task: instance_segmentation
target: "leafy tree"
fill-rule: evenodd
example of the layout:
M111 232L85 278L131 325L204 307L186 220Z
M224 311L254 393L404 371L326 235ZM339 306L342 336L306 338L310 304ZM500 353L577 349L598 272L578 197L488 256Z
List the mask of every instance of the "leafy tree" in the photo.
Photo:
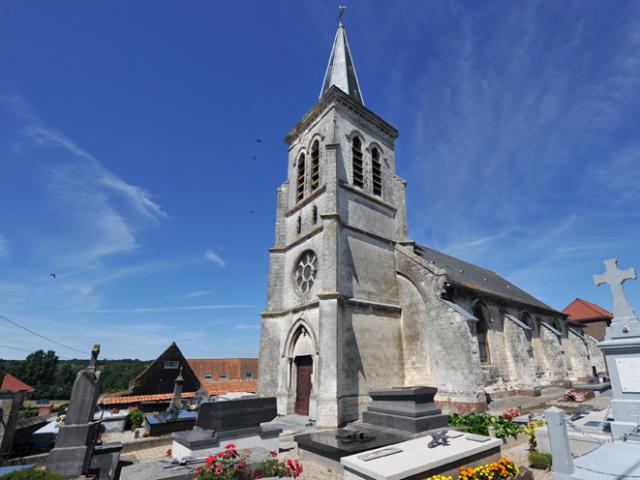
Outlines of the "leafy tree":
M41 398L49 396L54 392L51 388L55 381L57 368L58 358L54 351L50 350L45 353L43 350L37 350L27 356L25 360L21 363L19 371L19 379L35 388L34 397Z

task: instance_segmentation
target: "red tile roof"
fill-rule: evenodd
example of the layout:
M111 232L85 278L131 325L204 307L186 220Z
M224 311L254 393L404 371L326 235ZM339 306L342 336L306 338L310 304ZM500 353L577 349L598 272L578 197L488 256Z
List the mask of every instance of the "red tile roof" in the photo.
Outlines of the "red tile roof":
M33 392L34 390L32 387L23 382L12 375L8 373L6 373L1 385L0 390L22 391Z
M217 381L207 382L201 386L207 389L209 395L218 395L233 392L249 392L254 393L256 390L256 380L229 380L227 381ZM170 394L137 395L127 396L106 396L101 399L99 403L104 406L111 405L128 405L140 403L169 401L174 394ZM191 398L195 396L195 392L183 392L182 398Z
M258 366L258 358L216 358L214 359L188 359L187 362L198 378L201 383L218 380L223 372L227 374L228 380L242 380L247 379L247 374L250 374L252 379L257 378ZM204 377L207 374L211 375L210 381Z
M574 321L581 321L599 319L612 319L613 315L612 313L595 304L579 298L577 298L562 311L569 315L569 320Z

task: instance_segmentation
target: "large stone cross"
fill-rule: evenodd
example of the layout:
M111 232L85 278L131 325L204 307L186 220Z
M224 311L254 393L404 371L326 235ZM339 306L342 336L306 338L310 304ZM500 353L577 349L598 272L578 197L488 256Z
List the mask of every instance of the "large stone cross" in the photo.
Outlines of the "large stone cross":
M635 314L625 295L623 284L626 280L638 278L634 268L629 268L625 270L620 270L617 265L617 259L610 259L603 262L606 268L603 275L593 275L594 283L598 286L605 283L610 286L613 298L613 302L614 318L620 318L635 317Z

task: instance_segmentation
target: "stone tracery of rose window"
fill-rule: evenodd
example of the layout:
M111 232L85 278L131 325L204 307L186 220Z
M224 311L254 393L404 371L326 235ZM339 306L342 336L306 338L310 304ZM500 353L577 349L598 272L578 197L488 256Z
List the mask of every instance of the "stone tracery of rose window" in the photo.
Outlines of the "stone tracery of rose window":
M294 272L294 279L297 287L301 293L305 294L310 291L316 278L318 267L318 262L317 255L312 250L307 250L300 256Z

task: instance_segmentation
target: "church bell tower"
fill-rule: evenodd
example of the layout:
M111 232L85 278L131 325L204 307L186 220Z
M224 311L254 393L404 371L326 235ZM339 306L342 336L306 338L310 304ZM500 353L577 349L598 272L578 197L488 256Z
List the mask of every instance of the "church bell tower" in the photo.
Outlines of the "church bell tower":
M337 426L357 418L368 401L368 392L371 388L401 384L403 380L399 295L396 279L394 250L397 243L406 241L405 182L396 176L394 149L397 130L365 106L344 26L340 21L334 40L319 99L284 138L288 146L287 179L277 190L275 244L270 250L268 300L262 322L258 387L260 394L278 397L278 413L310 416L321 426Z

